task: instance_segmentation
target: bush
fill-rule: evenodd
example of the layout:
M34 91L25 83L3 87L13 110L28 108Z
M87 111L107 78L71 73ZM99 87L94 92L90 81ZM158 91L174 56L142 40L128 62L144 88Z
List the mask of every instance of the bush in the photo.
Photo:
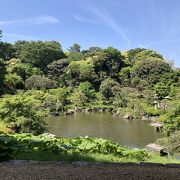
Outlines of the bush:
M180 153L180 131L177 131L173 133L168 137L161 138L157 140L157 144L159 144L167 148L169 152L173 153L177 152Z
M1 99L0 106L0 119L9 127L15 132L19 133L20 132L30 132L34 134L39 134L43 132L45 130L44 125L43 117L46 115L46 112L40 109L41 106L39 101L34 99L31 97L27 97L20 95L16 95L14 96L7 96Z
M44 76L36 75L34 75L32 76L26 80L25 85L26 89L50 89L57 87L57 85L55 81L48 78Z
M25 63L21 63L20 60L16 59L11 59L9 62L8 66L7 67L7 71L10 73L14 73L21 77L24 81L25 80L31 76L34 75L41 75L43 74L41 70L40 72L40 69L32 66L32 65Z
M34 136L30 134L25 134L5 135L1 135L0 133L0 143L2 138L6 138L6 141L10 142L12 144L11 148L14 148L13 141L17 141L15 147L18 143L19 147L19 153L23 152L27 152L31 154L37 152L48 152L55 153L57 154L62 152L68 154L66 153L87 154L92 154L90 153L113 155L119 157L131 158L143 161L144 160L149 156L145 150L133 150L125 148L116 143L113 142L109 140L98 138L86 138L80 137L67 139L59 138L49 138L42 135L38 136ZM8 149L9 148L10 148L8 143L4 148ZM12 152L10 152L11 156Z
M17 89L22 89L24 86L24 82L22 78L15 73L12 74L10 73L6 75L5 78L5 82L4 80L5 85L8 89L12 91L12 90L15 91Z
M11 160L9 159L14 159L16 153L19 147L19 146L16 139L14 137L10 137L6 135L0 133L0 162L2 161Z
M158 83L154 86L154 90L156 94L160 99L164 98L164 97L169 95L170 91L170 87L166 85L161 82L159 83Z
M163 122L163 127L165 131L165 134L168 136L170 136L173 132L178 131L180 130L180 105L178 105L178 106L169 112L161 116L160 115L159 121Z

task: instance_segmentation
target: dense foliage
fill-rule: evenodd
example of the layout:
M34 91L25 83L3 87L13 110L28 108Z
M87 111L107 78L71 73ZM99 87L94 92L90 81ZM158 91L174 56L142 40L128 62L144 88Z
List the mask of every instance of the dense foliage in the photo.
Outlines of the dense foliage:
M168 136L179 130L180 124L179 104L180 70L171 66L158 52L148 49L136 48L125 52L121 52L117 49L112 47L108 47L104 49L97 47L92 47L81 51L81 46L76 43L71 46L67 52L63 52L60 43L55 41L18 41L13 44L0 41L0 46L0 120L2 121L15 132L28 132L36 134L40 134L44 131L43 117L49 115L58 114L63 111L70 109L81 108L89 108L92 110L111 111L122 117L123 116L129 114L135 118L140 118L161 117L158 119L162 122L165 133ZM96 146L93 141L90 146Z
M44 131L44 127L43 126L44 122L42 118L45 116L45 110L44 112L40 110L39 111L40 102L33 99L29 96L30 97L25 98L25 96L19 95L15 96L7 96L1 100L0 107L0 119L4 121L7 125L9 127L16 133L21 132L32 132L35 134L39 134L43 132Z
M10 135L0 134L0 159L3 160L11 159L16 158L16 155L22 153L28 152L30 154L36 152L49 152L57 154L60 153L75 153L77 154L90 153L116 155L114 156L136 159L142 161L149 156L145 150L133 150L125 148L111 141L104 139L93 138L85 137L86 138L80 137L68 139L58 138L50 138L43 135L38 136L34 136L31 134L20 134Z
M162 138L157 140L157 143L165 147L169 150L170 153L180 153L180 131L177 131L173 133L167 138Z

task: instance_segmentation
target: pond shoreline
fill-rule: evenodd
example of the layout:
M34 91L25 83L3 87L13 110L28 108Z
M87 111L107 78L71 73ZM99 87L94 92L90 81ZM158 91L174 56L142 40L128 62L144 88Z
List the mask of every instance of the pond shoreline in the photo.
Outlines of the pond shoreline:
M45 120L49 133L54 134L58 137L73 137L82 136L97 137L101 138L110 139L119 143L120 144L130 147L135 148L145 147L147 144L155 142L156 136L159 137L159 132L156 132L155 128L150 126L149 121L145 121L138 119L124 119L113 115L112 113L108 112L98 113L100 112L77 112L72 115L67 115L61 114L60 116L52 117L47 117Z
M142 115L141 117L137 116L134 115L129 112L126 113L122 115L119 111L112 108L107 109L103 108L89 107L85 108L81 107L77 107L69 109L68 109L65 111L60 112L62 113L57 112L53 112L49 115L54 116L59 116L61 113L65 115L73 115L74 113L83 112L89 113L92 112L97 113L95 112L100 113L108 113L106 112L113 114L111 115L115 116L125 119L141 119L145 121L157 122L157 118L160 116L148 116Z

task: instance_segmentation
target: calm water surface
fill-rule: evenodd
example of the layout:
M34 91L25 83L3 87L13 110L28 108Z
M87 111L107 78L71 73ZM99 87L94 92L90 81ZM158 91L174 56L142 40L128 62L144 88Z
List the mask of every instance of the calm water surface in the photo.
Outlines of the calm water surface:
M122 145L130 147L143 147L149 143L155 142L155 140L161 135L155 131L155 128L150 126L149 123L141 120L127 120L112 116L112 114L108 113L78 113L71 116L64 116L64 115L57 117L51 117L46 119L47 124L49 133L54 134L59 137L75 137L80 136L99 137L103 138L110 139Z

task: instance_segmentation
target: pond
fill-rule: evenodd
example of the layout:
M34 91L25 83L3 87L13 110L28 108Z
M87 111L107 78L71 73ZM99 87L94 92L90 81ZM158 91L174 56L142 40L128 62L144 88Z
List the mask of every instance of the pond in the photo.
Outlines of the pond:
M45 120L47 124L48 132L54 134L59 137L75 137L80 136L99 137L103 138L110 139L124 146L140 148L140 147L144 147L148 144L154 142L161 135L154 129L156 128L149 126L150 122L148 122L141 120L133 119L135 120L127 120L116 117L109 113L77 113L71 116L66 116L64 115L56 117L49 117Z

